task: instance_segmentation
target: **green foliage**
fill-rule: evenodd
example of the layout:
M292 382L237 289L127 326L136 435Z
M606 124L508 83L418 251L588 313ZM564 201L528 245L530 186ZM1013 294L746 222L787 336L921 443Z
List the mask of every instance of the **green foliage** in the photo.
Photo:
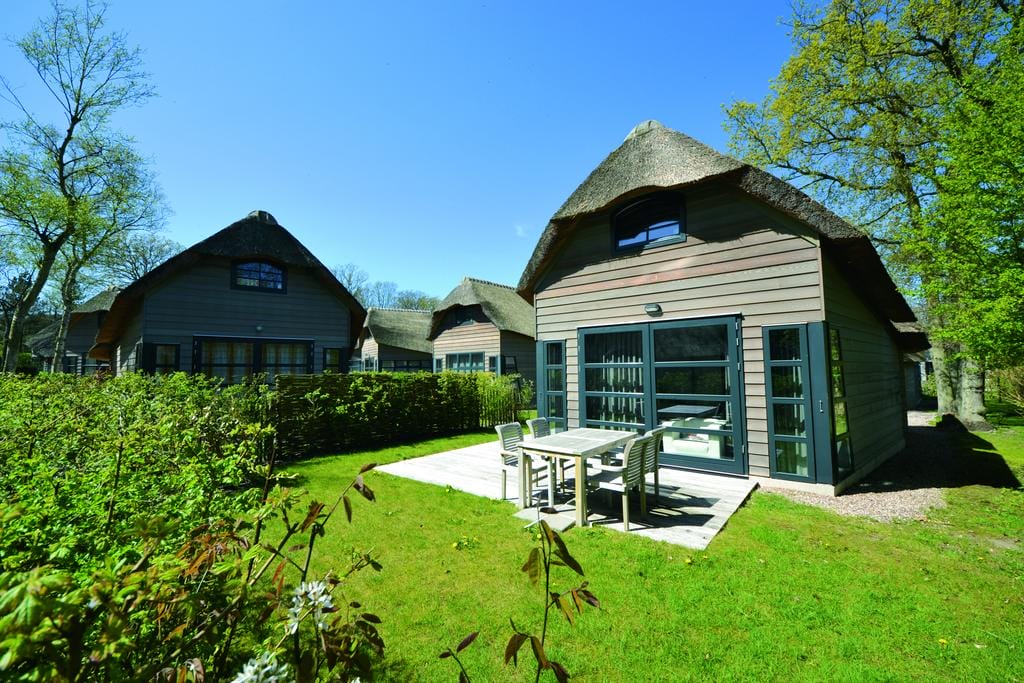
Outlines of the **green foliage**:
M0 520L0 668L4 680L179 680L224 679L240 668L284 672L298 680L311 680L328 671L343 678L369 674L384 645L376 626L381 620L354 601L340 600L338 590L356 571L381 566L371 555L352 551L349 562L318 576L309 571L314 549L337 509L352 519L351 491L372 502L376 497L362 476L375 465L367 463L329 504L308 499L275 472L272 393L261 383L222 389L204 378L178 374L157 378L129 374L101 381L54 374L33 379L0 374L0 491L7 502ZM263 653L246 663L253 649Z
M276 383L279 395L277 423L282 454L289 457L332 452L347 452L373 445L385 445L474 430L481 427L514 420L523 400L522 381L513 376L496 377L487 373L476 374L444 372L439 374L421 373L356 373L334 375L279 376Z
M992 163L1013 155L1007 173L990 175L1002 187L1020 192L1019 140L996 141L1001 127L986 134L988 115L979 119L971 109L1005 101L999 115L1009 129L1019 124L1019 86L1002 85L983 95L978 82L998 82L1004 55L1020 63L1020 54L1001 45L1023 18L1021 3L994 3L981 0L831 0L826 4L798 3L792 21L793 54L772 83L770 95L761 103L735 102L727 110L732 149L747 160L782 174L870 235L898 281L914 299L935 339L955 341L954 346L937 345L934 361L940 377L939 409L978 419L980 382L974 364L965 362L957 344L964 344L968 356L987 362L1010 350L1020 350L1022 279L1018 269L1006 269L1003 248L1020 253L1020 220L1016 220L1017 239L1006 239L998 249L991 224L982 229L936 218L936 207L959 203L958 179L984 190ZM963 193L968 213L979 206L976 194ZM970 157L979 162L972 173ZM978 136L965 134L977 126ZM987 220L981 213L974 222Z
M1019 26L996 42L995 60L973 74L968 96L959 99L944 139L949 170L943 182L943 192L933 210L927 228L912 245L929 271L938 275L924 280L924 292L934 303L932 314L944 323L936 331L936 338L961 345L987 367L1009 367L1024 363L1024 172L1024 57L1024 26Z

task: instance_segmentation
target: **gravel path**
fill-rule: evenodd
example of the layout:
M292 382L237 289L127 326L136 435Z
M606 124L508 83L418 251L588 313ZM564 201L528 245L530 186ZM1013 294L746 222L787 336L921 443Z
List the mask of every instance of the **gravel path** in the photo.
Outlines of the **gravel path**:
M828 509L841 515L869 517L881 521L922 518L929 509L945 506L942 489L950 484L956 468L952 466L953 453L950 432L929 426L936 413L910 410L908 417L907 447L861 481L835 497L783 489L768 489L797 501Z

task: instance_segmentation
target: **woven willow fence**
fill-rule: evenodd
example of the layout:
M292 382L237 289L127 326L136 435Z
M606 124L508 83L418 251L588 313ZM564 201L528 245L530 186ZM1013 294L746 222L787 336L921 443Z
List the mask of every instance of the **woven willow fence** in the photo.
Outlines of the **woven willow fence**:
M346 452L369 447L377 447L468 431L516 420L524 396L517 382L485 375L444 372L437 374L365 373L283 376L276 377L278 446L282 455L291 458L317 454Z

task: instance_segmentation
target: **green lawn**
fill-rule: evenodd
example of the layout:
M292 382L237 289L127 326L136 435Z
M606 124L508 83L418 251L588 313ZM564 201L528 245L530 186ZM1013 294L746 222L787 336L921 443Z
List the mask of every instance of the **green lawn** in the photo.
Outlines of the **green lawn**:
M602 609L585 611L573 627L556 619L550 629L548 651L580 681L766 680L1024 680L1024 492L977 484L948 491L949 506L920 521L890 524L840 516L757 491L706 551L697 552L604 529L573 529L564 535L571 552L581 562ZM436 655L471 631L480 631L479 639L462 654L473 681L532 681L529 650L518 671L501 663L511 618L524 629L539 629L543 597L519 569L535 541L512 515L514 506L372 472L366 478L378 496L375 505L357 500L351 526L340 517L317 544L317 569L343 568L353 549L372 549L385 567L379 574L365 571L338 589L381 616L387 654L382 680L409 681L457 680L457 667ZM329 499L367 462L386 462L494 439L491 432L367 453L318 459L290 467L319 499ZM1012 428L966 441L963 458L997 459L1024 482L1024 429ZM569 587L574 575L559 567L554 589Z

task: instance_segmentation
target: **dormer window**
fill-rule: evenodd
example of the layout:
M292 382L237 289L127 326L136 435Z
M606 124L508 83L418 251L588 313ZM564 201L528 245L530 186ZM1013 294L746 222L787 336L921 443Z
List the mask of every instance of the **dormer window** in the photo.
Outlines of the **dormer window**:
M661 244L685 239L685 218L683 197L676 193L657 193L640 198L624 206L612 215L612 222L615 250L627 250L641 247L648 244Z
M276 265L263 261L248 261L233 264L232 273L232 286L241 289L251 289L274 292L284 292L286 283L284 269Z

